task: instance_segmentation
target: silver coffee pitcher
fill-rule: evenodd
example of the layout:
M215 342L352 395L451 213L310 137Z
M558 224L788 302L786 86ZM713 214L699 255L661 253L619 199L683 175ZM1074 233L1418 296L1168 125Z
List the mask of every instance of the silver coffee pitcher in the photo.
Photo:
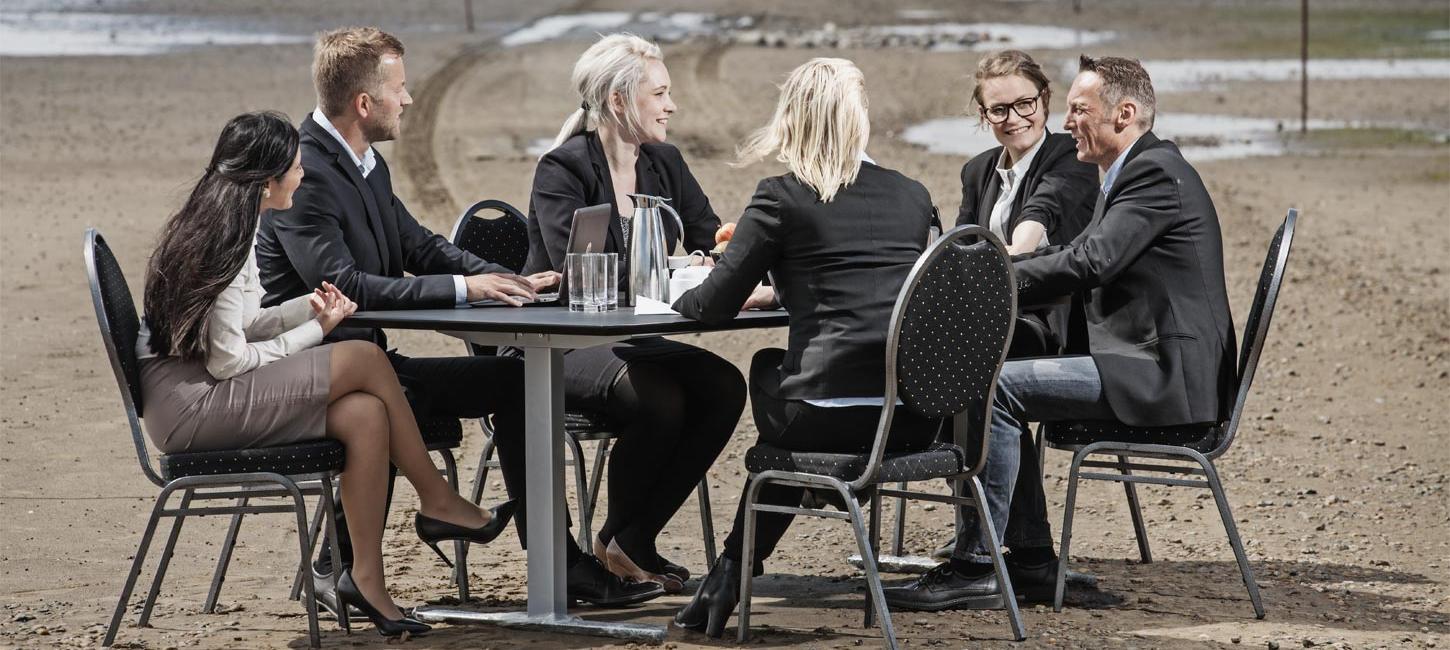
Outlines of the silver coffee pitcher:
M635 295L670 303L668 255L660 210L662 208L671 214L677 226L677 233L683 238L683 228L681 218L675 210L666 204L670 198L640 194L629 194L635 205L631 227L628 262L629 266L628 305L636 305Z

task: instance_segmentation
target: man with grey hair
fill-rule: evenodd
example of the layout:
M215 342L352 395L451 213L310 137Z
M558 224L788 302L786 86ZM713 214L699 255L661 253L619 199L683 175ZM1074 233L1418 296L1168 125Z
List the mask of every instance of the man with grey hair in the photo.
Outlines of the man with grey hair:
M1071 296L1082 301L1087 341L1069 341L1070 348L1086 348L1090 354L1006 361L994 393L991 446L983 476L988 510L1000 538L985 542L974 510L963 509L952 558L908 586L885 590L888 603L895 608L928 610L1001 607L1001 588L991 566L988 543L1000 544L1013 499L1028 496L1014 490L1020 468L1020 443L1028 439L1027 423L1060 420L1108 420L1140 428L1221 422L1227 417L1236 368L1236 343L1224 282L1220 226L1212 200L1199 176L1173 144L1152 134L1156 100L1149 75L1137 61L1122 57L1083 58L1069 93L1065 128L1075 138L1078 159L1096 164L1105 173L1092 220L1075 240L1014 258L1019 304L1033 304ZM1017 508L1027 542L1015 544L1008 556L1009 576L1018 599L1036 603L1053 599L1057 565L1040 484L1030 508Z

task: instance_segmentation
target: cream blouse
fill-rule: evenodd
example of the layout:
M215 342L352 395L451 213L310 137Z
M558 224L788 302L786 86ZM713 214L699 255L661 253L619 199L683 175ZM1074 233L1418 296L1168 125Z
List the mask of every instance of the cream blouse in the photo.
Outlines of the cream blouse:
M218 296L206 321L206 369L217 380L229 379L290 355L320 344L323 339L323 332L308 302L308 296L299 296L274 307L262 308L260 303L264 293L260 281L254 251L250 251L241 271ZM137 343L137 354L140 359L157 357L149 348L149 332L143 319Z

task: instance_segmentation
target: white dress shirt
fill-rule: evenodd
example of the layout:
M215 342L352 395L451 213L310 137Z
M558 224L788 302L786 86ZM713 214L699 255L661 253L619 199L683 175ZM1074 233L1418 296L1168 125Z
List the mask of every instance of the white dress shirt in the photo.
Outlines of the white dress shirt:
M1022 190L1023 179L1029 170L1037 152L1045 141L1046 131L1023 157L1010 167L1006 167L1008 152L1005 147L995 168L1001 181L998 196L990 215L989 228L998 238L1005 242L1009 239L1006 229L1010 217L1011 207L1017 196ZM1048 245L1046 235L1038 243L1037 249Z
M363 178L366 179L376 166L377 160L374 148L369 146L360 159L351 146L325 115L319 105L312 113L313 120L340 143L349 156ZM461 307L468 307L466 282L463 275L453 275L455 294L455 305Z
M260 307L264 292L260 282L254 251L250 252L241 271L218 296L206 320L206 369L217 380L229 379L319 344L323 341L322 327L316 319L305 295L294 298L274 307L264 308ZM143 319L137 343L137 354L140 360L157 356L149 349L150 334Z

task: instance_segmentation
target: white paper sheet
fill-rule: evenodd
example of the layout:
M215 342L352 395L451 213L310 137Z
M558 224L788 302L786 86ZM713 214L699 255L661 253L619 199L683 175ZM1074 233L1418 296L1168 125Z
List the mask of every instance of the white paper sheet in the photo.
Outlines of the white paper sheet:
M667 314L680 315L666 303L639 295L635 295L635 313L639 315L660 315Z

